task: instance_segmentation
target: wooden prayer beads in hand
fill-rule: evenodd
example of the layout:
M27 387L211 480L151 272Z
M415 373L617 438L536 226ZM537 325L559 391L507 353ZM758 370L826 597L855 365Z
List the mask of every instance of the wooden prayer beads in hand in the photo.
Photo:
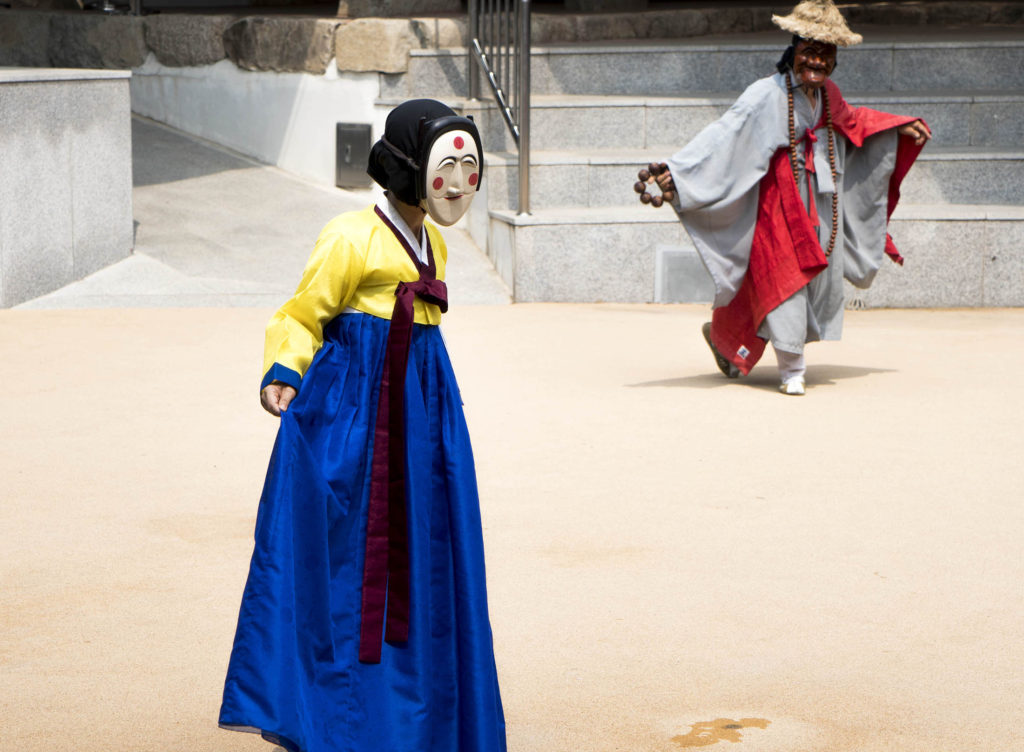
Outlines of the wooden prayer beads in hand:
M671 187L659 195L648 193L646 188L651 184L661 187L657 179L661 174L668 173L668 167L666 163L658 163L652 162L645 168L641 169L638 173L638 180L634 185L634 189L639 195L640 201L644 204L649 204L655 208L659 207L666 201L670 202L674 200L676 195L670 177L668 183Z

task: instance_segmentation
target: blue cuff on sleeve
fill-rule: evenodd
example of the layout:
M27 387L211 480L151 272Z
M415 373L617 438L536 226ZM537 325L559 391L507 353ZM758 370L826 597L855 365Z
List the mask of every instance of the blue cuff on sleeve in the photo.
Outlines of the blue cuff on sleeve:
M302 378L300 374L296 371L276 363L274 363L263 378L260 387L261 392L266 386L275 381L281 382L291 386L298 391L300 387Z

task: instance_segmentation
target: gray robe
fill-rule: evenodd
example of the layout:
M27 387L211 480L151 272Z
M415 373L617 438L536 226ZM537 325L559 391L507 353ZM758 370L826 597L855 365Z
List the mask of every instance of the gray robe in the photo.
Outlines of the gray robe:
M679 195L674 205L716 287L714 307L725 306L733 299L746 273L758 210L759 184L777 150L789 148L788 109L784 75L778 74L754 82L721 118L710 125L667 162ZM815 132L818 140L813 146L814 171L809 176L819 220L819 243L826 250L831 233L832 193L838 190L839 228L829 266L804 287L769 313L757 334L785 352L802 353L805 342L840 339L842 329L844 277L860 288L871 285L885 252L889 180L895 165L897 134L893 129L869 137L859 149L836 133L835 154L838 185L833 185L828 156L827 129L824 125ZM798 140L821 119L822 99L819 92L814 107L801 91L794 92L795 127ZM798 144L798 184L804 205L808 207L808 174L805 168L805 141Z

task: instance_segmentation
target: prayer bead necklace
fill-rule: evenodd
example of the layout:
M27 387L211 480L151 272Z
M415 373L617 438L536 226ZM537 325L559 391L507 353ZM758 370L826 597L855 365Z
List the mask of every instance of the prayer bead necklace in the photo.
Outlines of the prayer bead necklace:
M830 240L825 254L828 258L833 252L838 230L838 190L833 123L828 99L827 90L823 87L821 91L825 113L828 136L828 152L829 164L833 183L832 202L832 223ZM789 158L795 182L799 187L799 174L797 158L797 146L798 142L796 137L793 92L796 86L787 86L789 142ZM815 200L809 189L808 201Z

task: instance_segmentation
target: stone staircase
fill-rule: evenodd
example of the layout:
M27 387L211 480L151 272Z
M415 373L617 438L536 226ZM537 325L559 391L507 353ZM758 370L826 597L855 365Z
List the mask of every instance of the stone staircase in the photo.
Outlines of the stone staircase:
M486 201L478 201L469 227L519 301L703 302L711 300L711 285L689 239L671 210L640 206L631 188L639 166L668 156L725 111L747 84L770 73L786 41L784 34L755 34L654 42L571 44L535 48L532 56L531 215L517 214L517 159L502 120L488 103L461 102L483 125L487 154ZM936 135L904 183L902 202L889 229L908 262L902 267L886 264L870 291L849 290L850 306L1024 306L1024 29L989 29L960 32L916 29L861 29L870 42L840 53L835 79L851 104L924 117ZM413 51L408 74L384 77L382 105L415 95L458 99L465 94L465 58L461 50Z

